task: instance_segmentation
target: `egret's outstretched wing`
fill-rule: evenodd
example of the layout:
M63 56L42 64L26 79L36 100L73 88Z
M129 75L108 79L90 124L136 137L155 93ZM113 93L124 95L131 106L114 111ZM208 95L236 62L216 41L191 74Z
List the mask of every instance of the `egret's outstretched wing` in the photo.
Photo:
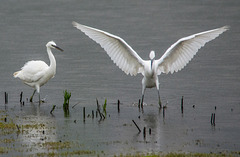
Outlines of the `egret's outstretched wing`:
M229 26L225 26L220 28L219 28L199 33L186 37L180 39L169 48L167 50L164 54L157 62L158 67L157 71L158 75L162 73L162 72L168 74L166 73L172 72L170 73L176 72L184 68L188 62L192 59L199 49L205 45L208 42L214 39L224 32L229 29Z
M86 35L96 42L101 45L101 46L107 53L115 64L123 71L127 74L134 75L138 73L143 73L144 63L145 61L121 38L111 34L107 32L86 26L80 24L75 22L72 22L73 26L85 33Z
M14 77L17 77L24 81L24 82L29 83L35 82L42 78L44 75L46 71L49 67L48 66L45 62L41 61L30 61L26 63L25 64L21 69L21 71L19 71L15 73L14 72Z

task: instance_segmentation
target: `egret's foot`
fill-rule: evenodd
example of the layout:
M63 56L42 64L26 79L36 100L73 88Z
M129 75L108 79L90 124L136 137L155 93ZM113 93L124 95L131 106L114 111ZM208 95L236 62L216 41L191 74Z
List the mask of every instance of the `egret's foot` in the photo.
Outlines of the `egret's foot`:
M44 100L46 99L41 99L39 102L38 100L39 104L47 102Z
M41 103L45 103L46 102L45 99L41 99L40 101Z
M41 99L40 101L36 101L33 103L39 103L39 105L42 103L46 103L46 100L45 102L46 99ZM33 101L30 97L30 102L34 102Z
M33 97L36 91L35 89L31 97L30 98L30 102L33 102Z

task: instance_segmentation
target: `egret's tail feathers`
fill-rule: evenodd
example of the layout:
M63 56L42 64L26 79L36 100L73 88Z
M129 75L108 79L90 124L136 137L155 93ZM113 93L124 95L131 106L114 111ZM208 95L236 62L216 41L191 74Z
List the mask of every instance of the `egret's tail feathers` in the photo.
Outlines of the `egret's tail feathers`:
M20 71L16 71L18 72L14 72L13 75L15 78L17 77Z

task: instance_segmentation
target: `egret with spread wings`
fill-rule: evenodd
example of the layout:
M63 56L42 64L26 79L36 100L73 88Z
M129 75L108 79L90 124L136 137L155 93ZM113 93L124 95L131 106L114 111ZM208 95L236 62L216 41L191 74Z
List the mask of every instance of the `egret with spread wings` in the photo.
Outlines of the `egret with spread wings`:
M208 42L214 39L224 32L230 28L227 26L195 34L182 38L169 47L160 59L155 60L155 52L151 51L149 55L150 60L144 60L134 51L132 47L127 44L122 38L101 30L80 24L76 22L72 22L73 26L85 33L87 36L99 44L106 52L114 63L123 71L127 74L134 75L134 76L140 73L143 75L142 84L142 94L141 105L143 105L144 95L146 88L156 87L158 92L159 105L161 109L161 102L159 90L159 82L158 77L161 73L165 73L165 74L177 72L184 68L190 60L191 60L201 47L202 47Z
M40 103L40 87L46 83L47 83L49 79L53 78L56 72L56 61L54 56L52 53L51 48L57 49L61 51L63 51L62 49L57 46L55 42L51 41L46 44L48 56L49 56L50 64L50 66L47 65L44 61L38 60L29 61L22 67L20 71L18 71L13 74L16 79L17 77L21 80L27 85L35 89L31 97L30 98L30 102L32 102L33 97L36 91L39 93L39 105Z

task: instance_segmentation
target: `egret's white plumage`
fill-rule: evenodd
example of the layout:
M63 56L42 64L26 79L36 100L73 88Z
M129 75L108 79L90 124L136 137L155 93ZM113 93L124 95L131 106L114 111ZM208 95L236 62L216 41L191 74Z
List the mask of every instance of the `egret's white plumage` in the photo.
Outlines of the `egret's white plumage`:
M35 89L32 96L31 95L30 101L32 102L33 95L34 95L36 91L39 93L39 103L40 101L40 87L46 83L49 79L53 78L56 72L56 61L54 56L51 51L51 48L53 48L63 51L62 49L57 46L55 42L51 41L46 44L48 56L49 56L50 64L50 66L47 65L44 61L38 60L34 61L36 60L29 61L22 67L20 71L18 71L13 74L16 79L17 77L21 80L26 84L31 87Z
M182 38L168 48L161 58L155 61L155 52L151 51L149 55L150 60L143 60L123 39L119 37L104 31L77 23L78 22L72 22L73 26L85 33L89 37L100 45L107 53L116 65L123 71L127 74L134 75L140 73L144 76L142 80L142 99L141 104L143 101L145 90L147 88L157 87L159 99L159 104L161 108L161 104L159 90L159 85L158 76L162 73L169 73L177 72L184 68L190 60L191 60L201 47L202 47L208 42L214 39L224 32L229 29L229 26L226 26L219 28L195 34Z

